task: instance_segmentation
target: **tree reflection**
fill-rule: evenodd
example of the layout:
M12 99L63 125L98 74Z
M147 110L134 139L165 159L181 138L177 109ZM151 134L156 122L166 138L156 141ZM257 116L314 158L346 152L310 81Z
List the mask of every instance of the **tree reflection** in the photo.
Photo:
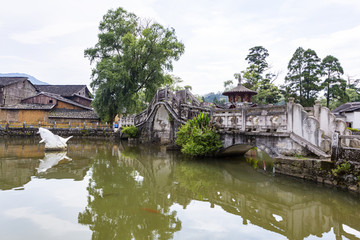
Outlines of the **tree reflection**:
M170 210L170 206L173 204L168 197L168 192L164 192L157 188L149 187L154 185L153 179L146 177L141 179L139 171L133 167L133 160L124 156L116 156L109 151L104 150L99 152L92 164L92 176L88 188L89 195L88 200L88 205L83 213L79 213L78 217L79 223L89 225L93 233L93 239L169 239L173 238L173 234L181 229L181 223L176 216L176 212Z
M290 178L274 177L272 173L261 170L272 167L263 159L258 159L256 155L248 159L224 160L193 160L189 161L179 160L177 153L168 153L159 148L142 146L130 147L121 145L119 151L106 148L99 151L92 164L92 176L88 188L89 195L87 208L79 215L79 223L87 224L93 232L93 239L172 239L175 232L181 230L181 222L171 207L176 203L182 205L184 209L194 200L198 201L209 202L211 207L220 206L225 212L242 217L242 225L251 224L282 235L290 239L303 239L311 235L322 237L324 233L332 231L335 238L340 239L342 235L352 239L358 239L353 235L344 231L349 228L360 229L360 216L352 213L360 211L359 201L344 194L335 194L330 190L323 187L299 182Z

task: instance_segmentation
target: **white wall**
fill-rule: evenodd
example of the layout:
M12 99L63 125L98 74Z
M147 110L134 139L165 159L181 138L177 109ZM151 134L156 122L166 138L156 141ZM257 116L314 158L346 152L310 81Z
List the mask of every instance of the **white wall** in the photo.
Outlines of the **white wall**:
M360 129L360 111L358 112L356 112L346 113L346 122L348 122L352 123L352 128Z

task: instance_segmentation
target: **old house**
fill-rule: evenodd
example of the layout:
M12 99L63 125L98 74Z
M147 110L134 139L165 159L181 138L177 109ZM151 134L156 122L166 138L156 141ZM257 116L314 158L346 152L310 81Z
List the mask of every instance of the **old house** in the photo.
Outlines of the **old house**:
M56 94L73 101L89 107L92 101L92 95L88 89L86 85L35 85L35 86L39 92L44 92Z
M25 77L0 77L0 106L12 105L20 103L23 98L29 97L35 95L37 92L37 90L33 84Z
M29 85L33 87L33 91L26 94L17 92L16 89L19 86L13 84L6 90L9 92L14 92L18 94L16 101L6 101L6 103L0 107L0 121L19 122L30 122L65 123L73 122L77 123L88 122L86 123L99 121L99 117L90 106L92 101L90 92L85 85L33 85L25 78L23 78L25 86Z
M346 122L348 127L353 128L360 129L360 102L350 102L342 105L331 111L337 118L341 118L342 119Z

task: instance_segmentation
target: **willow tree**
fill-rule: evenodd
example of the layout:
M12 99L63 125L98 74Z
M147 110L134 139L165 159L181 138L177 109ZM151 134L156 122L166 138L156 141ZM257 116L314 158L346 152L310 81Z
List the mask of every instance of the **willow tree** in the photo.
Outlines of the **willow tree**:
M98 41L93 48L89 48L84 51L84 55L89 59L91 64L95 65L92 70L92 79L91 86L95 91L95 98L93 102L93 106L102 119L106 121L112 121L117 113L132 113L140 110L139 107L142 103L150 101L157 89L159 87L169 81L167 74L173 70L173 60L177 61L184 51L184 45L177 39L174 28L166 28L159 24L152 21L141 19L134 14L128 12L121 8L114 10L109 10L100 23L99 28Z

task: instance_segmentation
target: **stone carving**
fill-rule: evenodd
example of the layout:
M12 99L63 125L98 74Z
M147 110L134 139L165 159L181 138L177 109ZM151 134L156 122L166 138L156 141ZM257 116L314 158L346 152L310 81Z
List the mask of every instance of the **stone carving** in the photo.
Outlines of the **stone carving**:
M50 131L47 129L40 127L38 133L41 136L42 140L38 143L45 143L45 150L52 150L57 151L62 150L66 150L67 146L67 141L73 137L71 136L67 138L66 139L54 134Z
M45 172L52 167L57 165L64 160L67 161L71 161L72 159L66 156L67 152L63 151L65 152L57 152L45 153L45 155L44 159L41 159L40 162L38 169L37 167L37 172L40 173Z
M314 120L312 123L311 119L308 118L304 120L303 123L303 127L305 131L309 134L313 134L317 128L316 123L315 125Z

